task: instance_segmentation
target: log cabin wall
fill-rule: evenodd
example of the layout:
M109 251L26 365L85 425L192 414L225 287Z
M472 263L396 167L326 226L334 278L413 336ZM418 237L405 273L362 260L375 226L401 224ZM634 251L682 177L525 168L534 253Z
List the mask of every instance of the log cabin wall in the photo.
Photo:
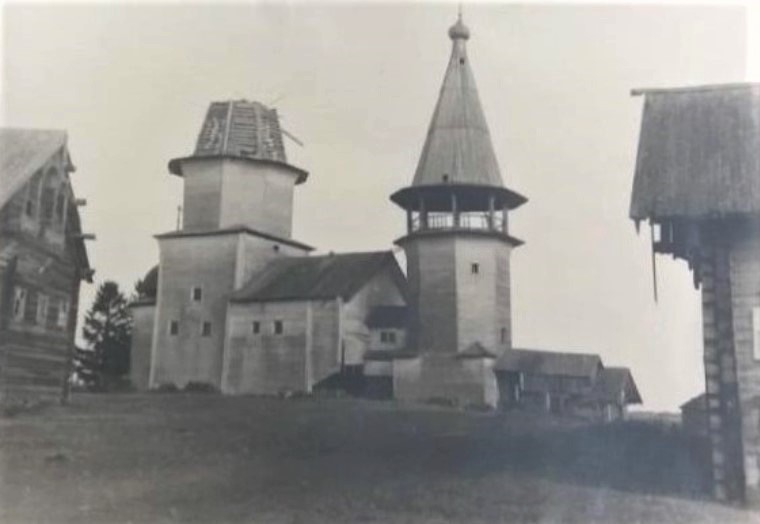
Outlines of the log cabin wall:
M714 495L719 500L743 500L744 478L742 460L741 417L738 394L733 325L730 261L730 242L724 231L722 236L720 229L714 227L703 236L707 241L703 248L703 258L701 262L703 327L703 350L708 418L708 433L712 449L712 467Z
M730 254L730 262L732 321L736 362L739 404L741 408L741 435L746 496L747 501L754 504L760 503L760 344L758 333L760 327L754 319L760 316L760 220L744 221L732 228L732 248Z

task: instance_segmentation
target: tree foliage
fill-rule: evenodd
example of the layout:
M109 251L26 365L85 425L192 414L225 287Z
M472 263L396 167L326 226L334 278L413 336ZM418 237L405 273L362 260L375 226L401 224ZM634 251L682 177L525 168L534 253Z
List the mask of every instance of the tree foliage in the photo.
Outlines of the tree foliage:
M91 388L103 386L110 379L122 377L129 372L132 321L126 299L115 282L107 281L100 285L93 303L86 315L83 328L83 337L88 347L77 351L75 363L75 370L78 378Z

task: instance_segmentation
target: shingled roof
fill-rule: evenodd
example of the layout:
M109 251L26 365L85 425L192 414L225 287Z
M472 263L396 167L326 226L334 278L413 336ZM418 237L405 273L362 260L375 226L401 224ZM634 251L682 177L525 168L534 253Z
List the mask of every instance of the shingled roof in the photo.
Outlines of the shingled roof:
M636 220L651 218L698 218L760 213L760 84L732 84L689 88L640 90L633 94L644 94L645 98L630 210L630 217Z
M452 42L452 50L438 99L428 130L426 139L413 180L413 186L440 185L445 174L447 183L458 184L469 184L502 187L503 183L499 167L467 54L466 41L471 35L461 19L448 31Z
M53 155L66 145L67 136L65 131L57 130L24 129L12 128L0 128L0 206L4 205ZM73 166L69 164L70 169L73 170Z
M298 176L297 183L303 183L308 177L307 172L288 163L283 142L283 131L280 126L277 110L266 106L260 102L244 100L213 101L209 106L198 137L194 153L188 157L173 159L169 162L169 172L183 177L183 165L185 161L202 158L229 158L278 165L295 172Z
M240 289L234 292L231 297L231 302L257 302L290 300L333 299L339 297L346 301L350 300L368 280L384 268L390 268L402 294L406 293L406 281L391 251L335 254L301 257L286 257L278 258L270 262L247 283Z
M597 371L602 365L601 358L597 355L591 354L545 351L539 350L515 349L503 352L494 365L494 370L504 372L520 372L537 375L576 377L585 377L592 378Z

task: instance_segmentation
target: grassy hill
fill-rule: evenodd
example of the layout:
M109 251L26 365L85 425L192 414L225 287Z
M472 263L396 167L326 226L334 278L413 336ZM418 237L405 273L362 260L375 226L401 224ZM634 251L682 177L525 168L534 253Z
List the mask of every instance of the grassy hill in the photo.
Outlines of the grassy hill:
M708 472L700 458L705 452L703 443L686 438L670 426L639 422L592 427L517 413L499 415L355 400L272 399L194 394L147 395L78 395L72 405L0 419L0 467L0 522L185 522L326 523L383 522L461 523L536 522L684 522L760 522L758 514L709 502Z

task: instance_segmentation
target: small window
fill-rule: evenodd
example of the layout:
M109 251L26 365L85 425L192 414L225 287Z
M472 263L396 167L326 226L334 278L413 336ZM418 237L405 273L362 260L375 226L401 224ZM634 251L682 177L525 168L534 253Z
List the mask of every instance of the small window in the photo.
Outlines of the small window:
M500 341L502 344L506 343L506 337L507 333L506 328L502 327L500 331Z
M36 290L29 290L26 294L26 298L24 306L24 310L23 321L29 324L35 324L37 319L38 309L38 296Z
M178 321L174 320L173 320L169 322L169 335L172 336L177 336L179 332L179 325Z
M380 336L381 343L390 344L395 344L397 339L396 338L396 333L393 331L381 331Z
M48 221L52 220L54 216L55 194L55 189L52 187L44 187L41 198L42 198L41 203L42 213L44 220Z
M479 274L480 268L479 264L477 263L472 263L471 266L471 274Z
M201 335L204 337L210 337L212 333L212 327L211 322L205 321L204 321L202 325Z
M445 183L448 183L449 181L449 176L448 174L444 174L442 177L442 181Z
M65 213L66 195L61 191L58 195L56 201L56 212L57 220L63 223Z
M23 319L26 301L26 289L17 286L14 290L13 320L19 321Z
M37 310L36 319L36 323L41 325L45 325L48 315L49 297L46 295L41 293L38 295Z
M261 326L259 321L253 321L251 331L252 329L252 334L260 334L260 330Z
M273 251L275 252L279 252L280 250L280 246L278 244L274 244L272 247Z
M69 303L67 299L61 298L59 302L58 314L56 323L58 327L63 328L67 328Z
M275 335L279 335L283 334L284 328L283 321L281 320L275 320L274 323L274 333Z
M200 302L202 299L202 288L197 286L192 288L192 300L196 302Z

